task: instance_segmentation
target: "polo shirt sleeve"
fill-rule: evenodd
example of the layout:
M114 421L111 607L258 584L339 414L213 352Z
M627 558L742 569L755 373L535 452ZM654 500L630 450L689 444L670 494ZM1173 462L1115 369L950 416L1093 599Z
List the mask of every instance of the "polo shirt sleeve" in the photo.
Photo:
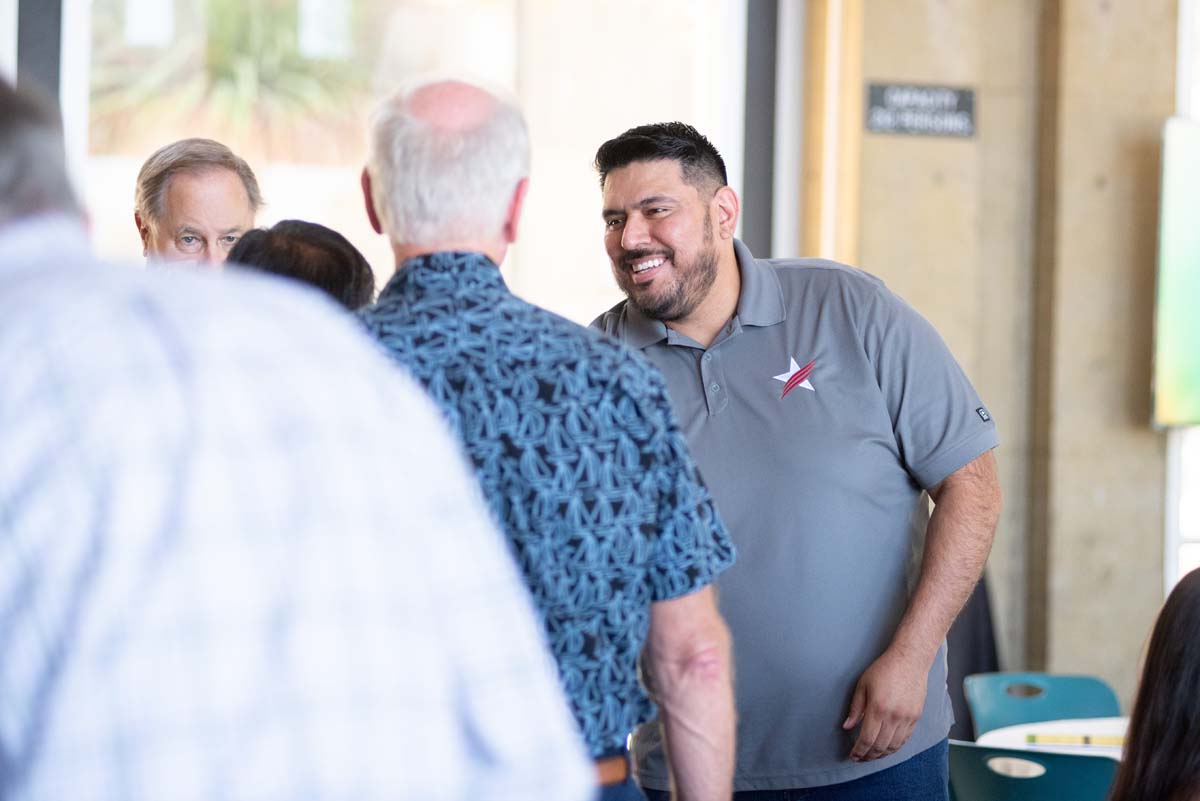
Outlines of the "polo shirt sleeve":
M652 367L645 366L641 372L643 414L648 424L648 436L643 457L655 506L656 530L653 534L653 552L649 573L653 601L662 601L691 593L713 582L717 575L732 565L735 559L735 549L691 454L671 408L662 378Z
M995 423L976 391L942 339L930 323L898 296L879 284L868 305L863 341L890 416L901 458L907 469L921 487L928 489L974 459L997 446L999 441Z

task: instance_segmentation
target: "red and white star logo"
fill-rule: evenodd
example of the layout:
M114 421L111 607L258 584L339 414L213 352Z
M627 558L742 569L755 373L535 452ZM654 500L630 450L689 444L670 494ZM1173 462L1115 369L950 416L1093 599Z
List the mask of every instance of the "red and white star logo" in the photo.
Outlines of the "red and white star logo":
M790 360L790 368L787 372L773 376L774 380L784 383L784 388L781 396L781 400L794 388L799 387L816 392L809 380L815 365L815 359L800 368L793 356Z

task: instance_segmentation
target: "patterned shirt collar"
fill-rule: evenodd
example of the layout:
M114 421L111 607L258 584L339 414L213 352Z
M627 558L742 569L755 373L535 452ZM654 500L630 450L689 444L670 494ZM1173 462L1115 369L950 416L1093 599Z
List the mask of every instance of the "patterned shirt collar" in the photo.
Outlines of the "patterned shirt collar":
M380 294L377 303L381 304L393 299L406 298L411 299L433 294L444 295L458 295L482 292L510 292L498 266L489 258L482 253L456 251L427 254L404 261Z

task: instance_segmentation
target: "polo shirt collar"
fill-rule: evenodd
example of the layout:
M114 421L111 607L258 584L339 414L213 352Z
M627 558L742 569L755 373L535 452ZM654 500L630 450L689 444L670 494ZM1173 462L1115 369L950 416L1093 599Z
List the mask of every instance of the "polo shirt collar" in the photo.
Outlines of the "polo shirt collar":
M735 238L733 245L741 279L740 294L737 309L737 322L742 325L768 326L782 322L786 316L783 292L778 277L768 263L757 260L743 242ZM664 323L646 316L632 304L626 302L623 329L619 334L626 343L636 349L642 349L669 338L670 331Z
M666 325L662 322L646 316L632 304L626 301L624 307L623 331L619 332L619 337L634 349L642 349L666 339L669 333Z
M778 324L786 318L786 309L782 287L774 269L765 261L757 260L743 242L735 238L734 247L741 278L741 285L737 314L741 325L768 326Z

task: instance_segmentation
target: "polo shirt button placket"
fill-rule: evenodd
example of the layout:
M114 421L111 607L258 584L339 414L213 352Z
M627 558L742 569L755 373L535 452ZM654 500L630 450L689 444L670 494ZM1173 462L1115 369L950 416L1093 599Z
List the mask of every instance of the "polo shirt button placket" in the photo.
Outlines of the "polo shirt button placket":
M714 366L712 353L706 351L700 359L701 386L706 387L705 398L709 416L715 415L721 412L727 404L728 399L722 392L722 385L717 371Z

